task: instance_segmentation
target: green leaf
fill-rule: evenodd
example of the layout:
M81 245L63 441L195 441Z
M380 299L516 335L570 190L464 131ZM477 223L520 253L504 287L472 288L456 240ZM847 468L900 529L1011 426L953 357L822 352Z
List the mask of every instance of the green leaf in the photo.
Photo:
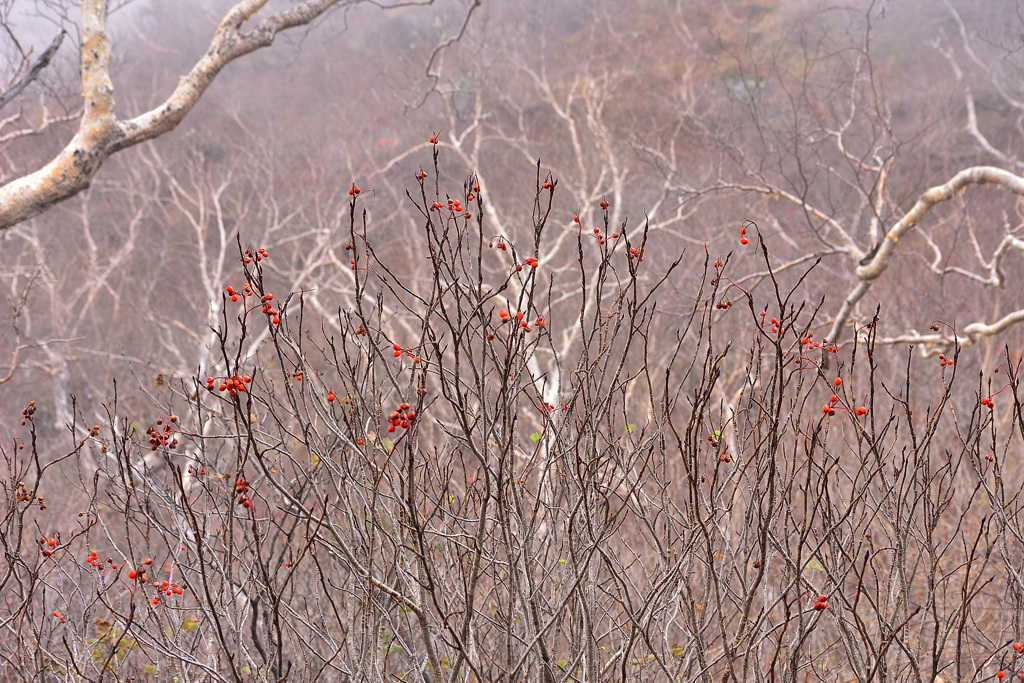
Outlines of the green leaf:
M533 432L529 437L531 441L536 442L540 440L541 436L541 434L537 432Z
M805 568L815 571L823 571L824 567L817 560L811 559L806 563Z
M143 673L150 674L152 674L156 672L156 666L151 664L150 665L146 665L143 669Z
M630 423L626 425L627 432L628 431L633 431L635 427L635 424L631 423Z
M391 440L387 438L382 438L382 444L387 451L390 452L394 450L394 444Z
M182 628L187 632L191 632L195 631L198 627L198 622L195 618L191 617L186 617L182 623Z

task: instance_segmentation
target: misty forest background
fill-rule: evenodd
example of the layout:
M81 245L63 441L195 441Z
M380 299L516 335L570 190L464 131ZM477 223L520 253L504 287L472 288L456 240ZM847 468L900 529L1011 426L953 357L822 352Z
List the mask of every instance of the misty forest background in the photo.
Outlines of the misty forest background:
M735 250L742 220L756 220L780 264L814 253L825 260L804 282L807 300L826 299L823 313L834 315L855 282L855 264L821 219L794 203L759 193L715 189L724 184L783 190L834 217L866 253L872 246L873 207L861 205L879 178L842 157L829 133L854 115L844 140L854 159L891 164L878 220L887 229L925 190L970 165L1001 164L967 130L969 92L979 128L1014 170L1021 138L1020 109L1001 92L1016 85L1022 25L1012 1L954 4L980 63L996 70L993 79L966 55L957 20L943 3L826 7L813 2L718 3L489 2L470 23L466 37L439 55L435 92L424 67L439 42L456 32L465 8L453 4L384 12L368 7L334 15L301 36L282 35L274 46L230 65L175 132L110 160L88 193L3 234L2 278L11 306L28 294L19 325L23 350L1 400L8 411L33 399L49 408L41 426L59 435L70 418L69 394L95 415L119 377L126 407L144 407L155 376L190 378L205 364L210 305L232 273L217 240L241 232L243 243L274 245L280 289L308 290L319 314L335 311L350 283L324 255L323 233L338 226L352 181L374 192L365 199L378 252L427 277L424 258L409 242L421 226L403 194L429 159L428 136L442 128L443 179L458 186L470 171L484 179L499 235L524 236L538 160L560 179L555 219L561 232L573 231L572 214L580 209L586 229L598 224L600 198L612 201L612 224L650 214L659 249L648 257L666 264L685 247L689 256L660 299L664 315L687 311L706 247L713 256ZM944 206L902 244L893 264L856 309L854 318L867 322L881 303L880 336L926 333L933 319L960 325L996 321L1022 302L1017 256L1007 258L1005 283L991 288L950 270L960 268L987 278L994 248L1019 221L1015 196L980 185ZM197 5L193 12L136 2L111 15L118 111L138 112L157 104L205 49L221 6ZM74 122L4 146L4 180L52 158L73 131ZM69 40L39 96L53 117L76 108L76 60ZM993 366L1003 344L1018 348L1020 332L1012 327L964 356L972 369ZM750 259L733 263L736 280L762 269ZM39 20L32 24L43 47L52 35ZM17 344L6 327L6 354Z

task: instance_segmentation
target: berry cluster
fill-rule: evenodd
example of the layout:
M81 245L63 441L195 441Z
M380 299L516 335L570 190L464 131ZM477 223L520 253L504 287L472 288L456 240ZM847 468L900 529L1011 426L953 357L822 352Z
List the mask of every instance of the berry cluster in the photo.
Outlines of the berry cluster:
M261 309L262 313L266 314L272 323L276 325L280 323L279 311L274 309L272 303L275 297L271 294L267 293L261 297L262 308Z
M829 345L827 339L823 338L820 343L813 339L813 333L809 333L806 337L802 337L800 341L802 346L806 346L808 351L820 348L824 351L834 353L838 351L837 347L833 345ZM762 316L764 316L765 312L762 312Z
M217 389L222 392L227 391L230 396L234 397L240 392L246 392L246 384L251 383L252 379L250 376L242 376L234 374L229 377L223 379ZM215 377L206 377L206 387L208 391L214 391L215 381Z
M247 282L243 284L243 292L234 289L230 284L225 287L225 292L229 295L232 302L237 302L240 295L244 294L247 297L254 295L249 285Z
M826 596L822 595L818 595L813 605L813 609L819 611L827 609L827 600Z
M42 555L46 557L52 556L53 550L58 544L58 540L52 536L48 538L42 538L38 541L41 548L42 546Z
M152 558L145 558L142 563L137 569L133 569L128 571L127 575L129 579L134 580L138 579L141 582L145 582L146 578L145 574L147 566L152 564Z
M171 596L172 594L181 595L188 588L187 584L175 582L171 582L168 580L164 580L159 582L154 581L153 586L155 588L160 592L164 592L165 596ZM159 603L159 597L154 597L151 602L151 604L155 605Z
M994 401L989 397L985 397L981 399L981 405L988 407L990 410L994 408Z
M953 359L947 359L943 354L939 354L938 356L940 367L943 367L947 365L951 366L955 364Z
M447 200L447 206L443 203L435 201L430 205L430 211L438 211L447 208L452 215L461 215L466 218L471 218L472 214L469 210L464 210L460 200L449 198Z
M519 311L514 315L519 325L519 328L526 332L532 331L529 321L525 319L525 315L523 311ZM511 322L511 315L505 310L500 310L499 313L502 323L506 323ZM546 322L543 316L539 316L534 323L539 329L545 327Z
M111 557L106 557L104 561L100 559L96 551L91 551L89 555L85 560L85 562L101 571L103 571L108 563L112 569L118 569L118 564L113 562Z
M389 417L389 421L388 432L394 432L398 426L407 429L413 424L417 417L416 411L412 409L409 403L403 403L398 406L398 409L392 412Z
M269 258L269 254L264 248L255 249L251 246L249 246L245 249L242 261L247 264L251 263L254 258L258 262L265 258Z
M399 344L395 343L392 346L393 355L397 358L402 356L404 352L404 354L409 357L412 358L414 363L419 363L421 360L419 356L415 354L410 351L403 351L402 347Z
M248 480L244 478L239 478L236 483L235 489L235 493L238 494L237 503L246 508L253 508L253 503L251 497L249 496L250 484Z
M785 328L781 327L780 321L776 318L772 317L769 321L771 328L771 333L778 333L780 337L784 335ZM766 315L767 315L767 311L762 311L761 314L762 321ZM766 324L762 322L762 323L762 327L766 326Z
M16 498L18 502L27 503L31 505L38 505L41 511L47 508L45 500L42 496L35 497L35 490L27 488L24 482L19 481L15 488ZM24 444L19 444L20 449Z
M153 426L147 428L146 433L149 437L149 442L152 450L154 451L161 447L165 447L174 450L178 444L178 440L176 436L177 430L172 429L172 424L176 423L178 418L174 415L170 415L165 425L163 419L157 419L157 426L163 424L162 431Z
M605 236L598 227L594 227L593 230L594 234L600 245L605 244L606 240ZM608 237L608 239L616 239L619 237L619 233L613 231ZM630 248L631 254L635 255L639 253L636 248Z
M31 419L34 414L36 410L36 406L35 401L30 401L27 407L22 410L23 419L21 421L21 425L26 425L26 421Z
M834 393L830 397L829 402L823 406L823 413L830 416L835 414L835 410L834 405L838 402L838 398Z
M538 268L538 263L537 259L533 257L530 257L525 260L526 265L528 265L534 268ZM523 265L518 263L513 267L517 272L523 270Z

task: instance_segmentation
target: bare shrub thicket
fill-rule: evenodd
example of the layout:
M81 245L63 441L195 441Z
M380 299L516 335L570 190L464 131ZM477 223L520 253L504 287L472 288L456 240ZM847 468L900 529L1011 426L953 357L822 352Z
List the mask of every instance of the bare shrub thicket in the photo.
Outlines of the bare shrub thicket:
M401 246L428 262L427 275L391 264L363 208L365 193L351 186L348 216L336 234L352 285L350 302L325 318L312 312L303 289L285 290L271 266L280 255L239 235L217 304L216 353L192 380L156 382L147 409L125 409L112 386L105 423L74 425L63 456L39 443L36 406L29 404L15 439L4 443L0 663L8 679L69 680L634 681L977 680L1024 669L1022 638L1024 539L1020 513L1022 413L1018 358L1010 353L992 374L963 376L954 350L928 382L916 378L912 353L901 368L878 363L872 322L840 351L811 333L819 303L794 295L804 280L776 281L770 249L754 222L734 227L732 252L671 254L643 220L612 223L607 203L597 228L551 220L558 182L538 165L528 237L514 240L490 227L476 179L443 183L435 144L432 167L411 179L408 199L422 227ZM738 260L768 272L765 299L756 300L729 275ZM575 244L575 261L550 261L541 246L554 233ZM727 317L745 333L724 337L717 331Z

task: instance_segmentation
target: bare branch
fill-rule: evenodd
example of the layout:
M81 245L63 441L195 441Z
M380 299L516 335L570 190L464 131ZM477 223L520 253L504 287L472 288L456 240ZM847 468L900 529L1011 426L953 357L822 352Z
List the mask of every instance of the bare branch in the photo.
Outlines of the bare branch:
M55 36L47 48L39 57L25 74L5 91L0 94L0 111L20 94L26 87L38 78L42 71L47 67L59 48L66 33L62 31Z

